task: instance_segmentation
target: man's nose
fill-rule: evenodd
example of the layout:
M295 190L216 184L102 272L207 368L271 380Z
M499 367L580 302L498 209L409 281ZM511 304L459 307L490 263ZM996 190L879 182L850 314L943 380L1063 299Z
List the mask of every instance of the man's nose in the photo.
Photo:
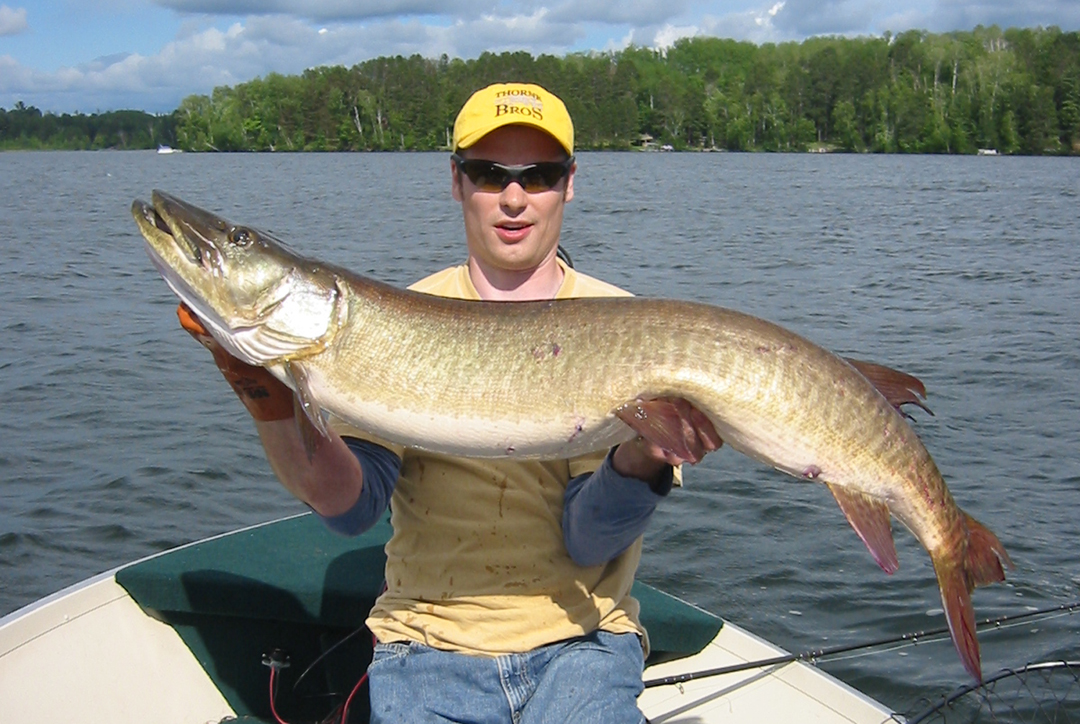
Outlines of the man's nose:
M521 211L528 205L528 195L519 182L511 181L500 193L500 205L509 211Z

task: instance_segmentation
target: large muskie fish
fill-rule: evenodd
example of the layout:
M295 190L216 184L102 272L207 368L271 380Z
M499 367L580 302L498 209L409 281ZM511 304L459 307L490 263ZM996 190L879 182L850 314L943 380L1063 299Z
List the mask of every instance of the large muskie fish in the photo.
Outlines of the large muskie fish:
M890 526L890 512L906 525L931 554L954 643L968 672L980 679L980 656L970 595L975 586L1003 580L1007 553L993 534L957 507L932 459L902 415L870 381L883 368L853 364L776 325L745 314L704 304L644 298L609 298L500 303L455 300L404 291L320 262L297 257L266 233L232 223L156 190L151 205L136 200L132 209L153 262L173 290L202 319L213 336L236 357L267 368L295 390L313 424L324 432L322 412L331 413L386 440L435 452L474 457L564 458L612 446L639 433L663 444L670 423L657 399L681 396L705 413L728 446L796 477L826 483L857 532L886 573L899 568ZM882 378L878 387L897 386L913 402L915 385Z

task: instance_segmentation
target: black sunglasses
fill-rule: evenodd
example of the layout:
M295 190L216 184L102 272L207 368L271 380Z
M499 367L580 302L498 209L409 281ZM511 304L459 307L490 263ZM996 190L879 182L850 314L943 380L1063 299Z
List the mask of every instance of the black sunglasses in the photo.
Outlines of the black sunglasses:
M516 182L527 192L534 193L550 190L567 176L574 162L573 156L561 162L541 162L525 165L505 165L486 160L476 159L466 159L455 153L451 157L457 168L467 176L472 184L483 192L500 192L512 182Z

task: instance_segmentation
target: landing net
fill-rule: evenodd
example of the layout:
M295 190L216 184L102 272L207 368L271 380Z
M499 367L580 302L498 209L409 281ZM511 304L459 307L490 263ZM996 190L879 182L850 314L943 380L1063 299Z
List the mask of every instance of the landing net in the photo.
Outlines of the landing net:
M1028 664L1018 669L1005 669L984 679L982 683L963 686L937 700L923 700L907 715L894 715L893 720L907 724L977 724L990 723L1013 724L1062 724L1074 722L1080 723L1080 661L1048 661Z

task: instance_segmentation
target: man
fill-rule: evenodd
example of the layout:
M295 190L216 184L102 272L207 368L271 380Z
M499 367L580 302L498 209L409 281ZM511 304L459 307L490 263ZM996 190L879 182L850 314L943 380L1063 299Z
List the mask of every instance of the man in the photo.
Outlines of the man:
M182 308L182 323L208 347L252 414L271 465L283 485L339 532L358 533L374 523L390 503L393 534L387 546L386 589L367 620L379 643L369 673L373 722L531 722L624 723L645 721L636 706L647 639L629 590L640 558L642 533L658 501L668 492L681 457L641 438L589 456L559 461L470 460L423 453L374 438L333 418L331 439L321 440L310 459L305 452L289 389L261 369L250 368L225 354ZM441 271L413 285L416 290L450 297L511 301L628 294L570 268L556 257L564 208L574 195L573 125L562 101L544 89L527 83L484 87L467 101L455 122L450 191L462 207L468 253L467 264ZM695 461L722 444L711 424L684 400L666 400L681 422L683 457Z

